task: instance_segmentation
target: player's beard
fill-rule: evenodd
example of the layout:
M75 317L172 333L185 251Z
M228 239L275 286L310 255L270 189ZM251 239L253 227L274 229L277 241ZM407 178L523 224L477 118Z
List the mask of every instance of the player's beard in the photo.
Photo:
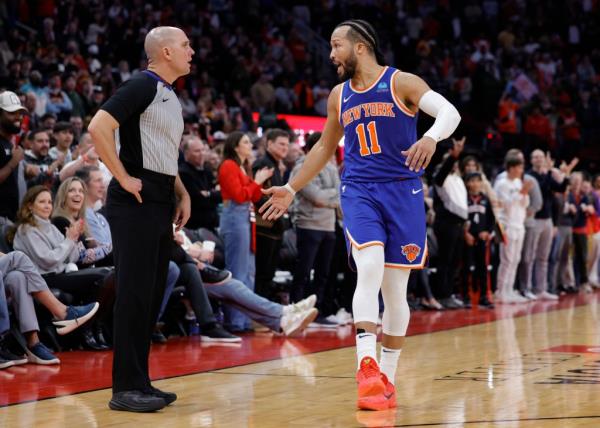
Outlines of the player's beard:
M357 58L353 51L350 55L346 61L341 63L341 65L343 70L342 75L338 74L340 81L345 81L351 79L354 75L356 71L357 63Z

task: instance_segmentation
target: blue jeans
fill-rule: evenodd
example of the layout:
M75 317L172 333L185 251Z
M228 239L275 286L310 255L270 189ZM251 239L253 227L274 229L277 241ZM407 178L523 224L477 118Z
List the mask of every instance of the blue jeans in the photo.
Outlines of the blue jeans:
M179 267L173 262L169 260L166 285L164 294L157 320L158 321L160 320L163 314L170 297L175 286L180 273Z
M249 316L253 320L277 332L280 330L280 322L282 314L282 305L275 303L256 294L247 287L240 281L235 279L232 279L220 285L204 285L209 297L215 299L219 300L235 308Z
M0 338L6 332L10 329L10 322L8 310L7 301L4 285L3 278L3 274L4 273L0 272Z
M254 291L254 274L255 270L254 261L254 256L251 251L250 246L251 233L249 216L250 204L248 203L238 204L230 200L223 209L220 219L220 227L219 232L225 244L225 266L227 270L231 271L234 278L240 281L250 290ZM247 317L230 305L224 305L225 327L231 331L240 331L250 327L250 321Z

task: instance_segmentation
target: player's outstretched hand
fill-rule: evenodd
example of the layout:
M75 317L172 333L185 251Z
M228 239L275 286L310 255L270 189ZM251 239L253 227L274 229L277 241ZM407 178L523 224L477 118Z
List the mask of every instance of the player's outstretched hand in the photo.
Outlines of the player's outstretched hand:
M295 197L283 186L276 186L261 190L263 194L271 196L259 209L259 212L265 220L276 220L284 214Z
M411 171L419 172L421 169L425 169L429 164L436 148L436 144L435 140L427 136L426 135L414 144L406 151L402 151L402 155L406 157L405 165L408 166Z

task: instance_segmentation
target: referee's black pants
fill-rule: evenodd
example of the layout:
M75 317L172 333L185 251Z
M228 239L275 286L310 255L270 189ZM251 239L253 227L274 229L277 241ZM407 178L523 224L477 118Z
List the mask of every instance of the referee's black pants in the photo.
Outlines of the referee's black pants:
M112 236L116 276L116 297L114 309L114 353L112 377L114 393L131 390L146 390L150 385L148 362L152 333L156 322L165 288L173 234L172 224L174 209L172 198L174 188L171 180L169 191L168 180L158 186L143 179L142 204L118 185L114 180L109 187L107 202L107 218L109 222ZM159 197L154 197L153 192L160 192Z

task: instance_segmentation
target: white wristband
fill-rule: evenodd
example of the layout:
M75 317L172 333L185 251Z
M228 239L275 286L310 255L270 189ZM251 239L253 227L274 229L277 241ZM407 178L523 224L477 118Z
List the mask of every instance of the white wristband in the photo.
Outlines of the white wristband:
M283 187L294 196L296 193L296 192L289 183L286 183Z

